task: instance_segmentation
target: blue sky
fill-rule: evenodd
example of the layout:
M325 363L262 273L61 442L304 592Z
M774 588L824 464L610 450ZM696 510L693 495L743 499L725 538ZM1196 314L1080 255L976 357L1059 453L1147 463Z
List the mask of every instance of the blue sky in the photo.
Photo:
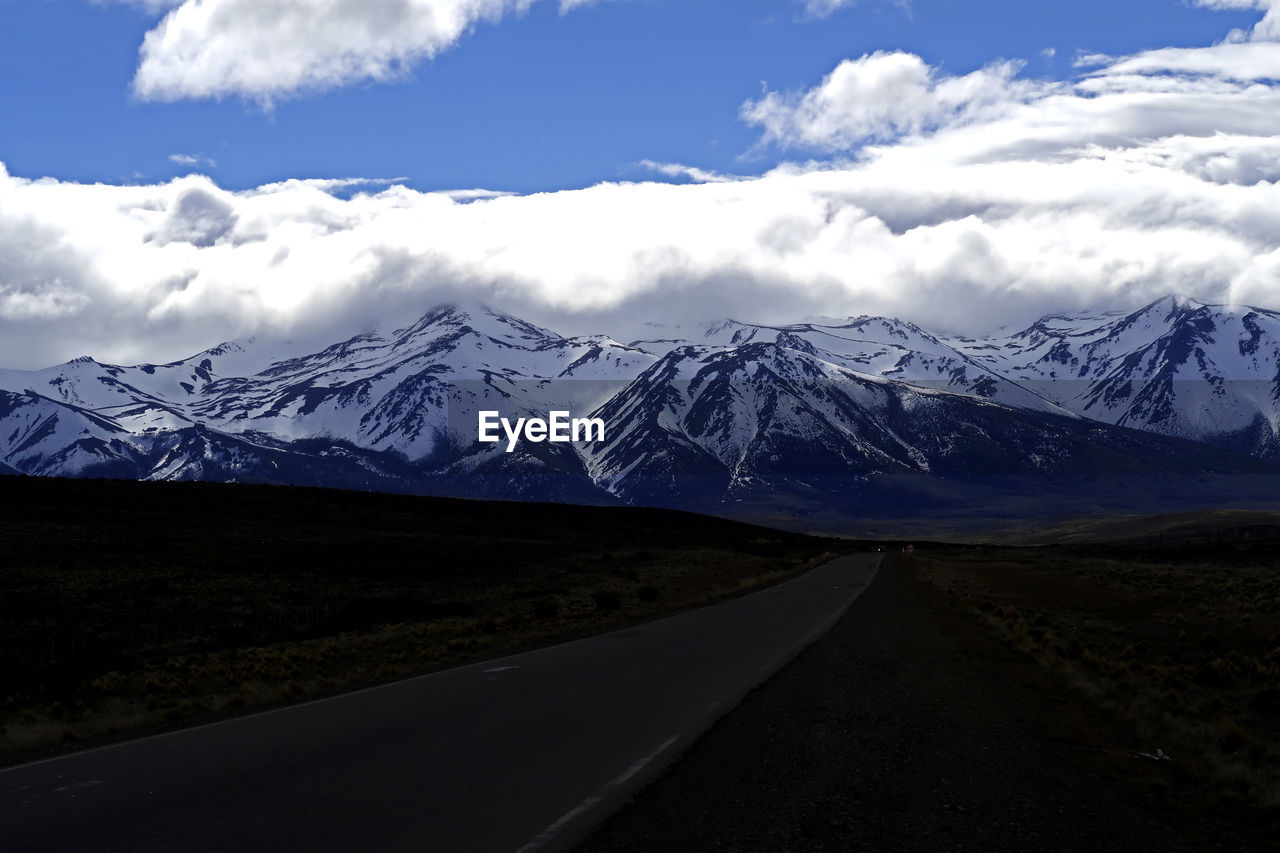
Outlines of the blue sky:
M818 19L790 0L618 0L561 13L554 2L537 2L527 13L482 24L437 56L415 63L406 80L388 83L364 82L279 100L268 109L241 96L149 103L129 91L143 37L160 16L134 5L73 0L0 0L0 159L14 175L91 182L154 182L194 170L205 171L226 189L241 189L288 178L403 177L417 189L488 188L525 192L584 186L603 180L644 179L643 160L678 162L729 173L757 174L796 154L755 144L760 133L739 120L739 106L762 90L795 90L813 86L841 60L879 50L910 51L944 72L963 75L999 58L1025 60L1024 77L1070 77L1076 51L1128 54L1152 47L1205 45L1258 19L1257 11L1204 10L1177 0L1037 0L912 0L910 6L865 0ZM206 158L217 165L171 163L174 153Z
M609 333L622 340L645 336L645 322L688 324L725 318L780 324L809 316L891 315L943 332L980 333L1058 311L1131 309L1173 292L1212 302L1280 308L1280 0L388 0L0 0L0 367L38 367L85 354L120 363L172 360L225 340L259 335L331 341L372 327L395 328L441 302L481 301L565 333Z

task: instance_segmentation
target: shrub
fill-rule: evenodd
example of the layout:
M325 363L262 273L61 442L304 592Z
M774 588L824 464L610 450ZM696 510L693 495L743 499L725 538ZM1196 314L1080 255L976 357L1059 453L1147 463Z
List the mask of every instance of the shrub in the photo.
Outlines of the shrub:
M1213 634L1209 634L1202 639L1199 644L1200 650L1215 657L1221 656L1226 650L1225 644L1220 638Z
M1229 755L1239 751L1250 745L1252 740L1244 730L1236 723L1229 721L1223 725L1217 744L1218 750L1224 755Z
M621 601L618 595L612 591L604 590L597 590L592 593L592 598L597 608L601 610L617 610L621 608Z

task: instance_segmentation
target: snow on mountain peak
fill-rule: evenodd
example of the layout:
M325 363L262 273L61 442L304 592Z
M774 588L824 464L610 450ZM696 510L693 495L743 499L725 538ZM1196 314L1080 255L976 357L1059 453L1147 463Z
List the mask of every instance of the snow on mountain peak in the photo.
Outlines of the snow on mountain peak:
M514 316L481 304L470 305L453 304L439 306L427 312L409 327L396 330L391 336L398 341L424 335L434 335L440 333L472 333L520 347L532 347L549 340L561 339L557 333L534 325Z
M485 305L441 305L391 333L368 331L313 351L251 339L227 342L170 364L106 365L87 356L40 371L0 371L0 390L10 392L1 420L13 438L0 445L0 463L31 473L75 473L108 456L114 465L154 465L147 477L207 476L211 446L230 460L264 458L297 441L334 441L363 452L390 454L402 464L423 465L466 445L476 409L490 407L523 412L565 407L584 414L610 405L621 418L651 405L659 429L675 429L677 416L701 419L700 450L665 448L666 453L707 453L721 461L744 457L766 413L774 430L794 430L793 444L821 432L847 453L895 454L877 437L874 453L835 434L857 420L859 435L872 435L868 412L943 410L942 397L970 398L999 411L1083 418L1175 436L1223 443L1263 457L1280 456L1280 313L1169 296L1130 312L1049 314L1024 329L971 338L937 336L909 322L887 317L812 318L806 323L773 326L726 320L695 327L654 327L654 339L623 344L605 334L566 337ZM855 396L826 427L817 414L832 406L828 386ZM607 465L594 457L585 462L592 471ZM950 430L944 420L929 429Z

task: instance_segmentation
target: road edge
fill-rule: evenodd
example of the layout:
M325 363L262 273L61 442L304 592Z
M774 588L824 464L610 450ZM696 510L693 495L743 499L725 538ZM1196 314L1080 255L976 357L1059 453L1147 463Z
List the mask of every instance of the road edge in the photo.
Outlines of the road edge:
M739 689L707 707L702 716L683 732L674 735L647 755L639 758L621 774L608 782L544 829L519 849L515 853L568 853L589 836L591 831L629 803L635 796L674 766L714 725L740 705L748 695L760 688L792 662L805 650L832 630L847 614L854 604L875 581L884 565L885 553L865 552L840 556L813 569L821 569L839 560L875 557L876 561L860 590L834 615L762 667Z

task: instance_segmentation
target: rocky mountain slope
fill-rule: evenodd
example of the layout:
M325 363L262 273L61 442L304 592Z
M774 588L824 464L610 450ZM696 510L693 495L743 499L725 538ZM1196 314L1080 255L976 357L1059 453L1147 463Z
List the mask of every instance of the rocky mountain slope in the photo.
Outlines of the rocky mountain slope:
M0 371L0 466L33 475L256 481L478 496L674 505L706 510L748 506L787 512L802 506L839 505L854 513L883 498L883 483L927 484L942 503L961 501L976 478L1065 478L1270 476L1280 455L1280 314L1260 309L1221 307L1168 297L1131 314L1047 316L1026 329L978 338L944 338L897 319L867 317L774 327L727 321L690 331L656 329L653 338L625 344L606 336L566 337L488 308L440 307L390 334L364 333L315 352L276 357L272 347L251 341L226 343L171 364L115 366L84 358L39 371ZM564 410L605 421L606 441L569 444L521 441L514 451L477 441L477 413L483 408L514 420Z

